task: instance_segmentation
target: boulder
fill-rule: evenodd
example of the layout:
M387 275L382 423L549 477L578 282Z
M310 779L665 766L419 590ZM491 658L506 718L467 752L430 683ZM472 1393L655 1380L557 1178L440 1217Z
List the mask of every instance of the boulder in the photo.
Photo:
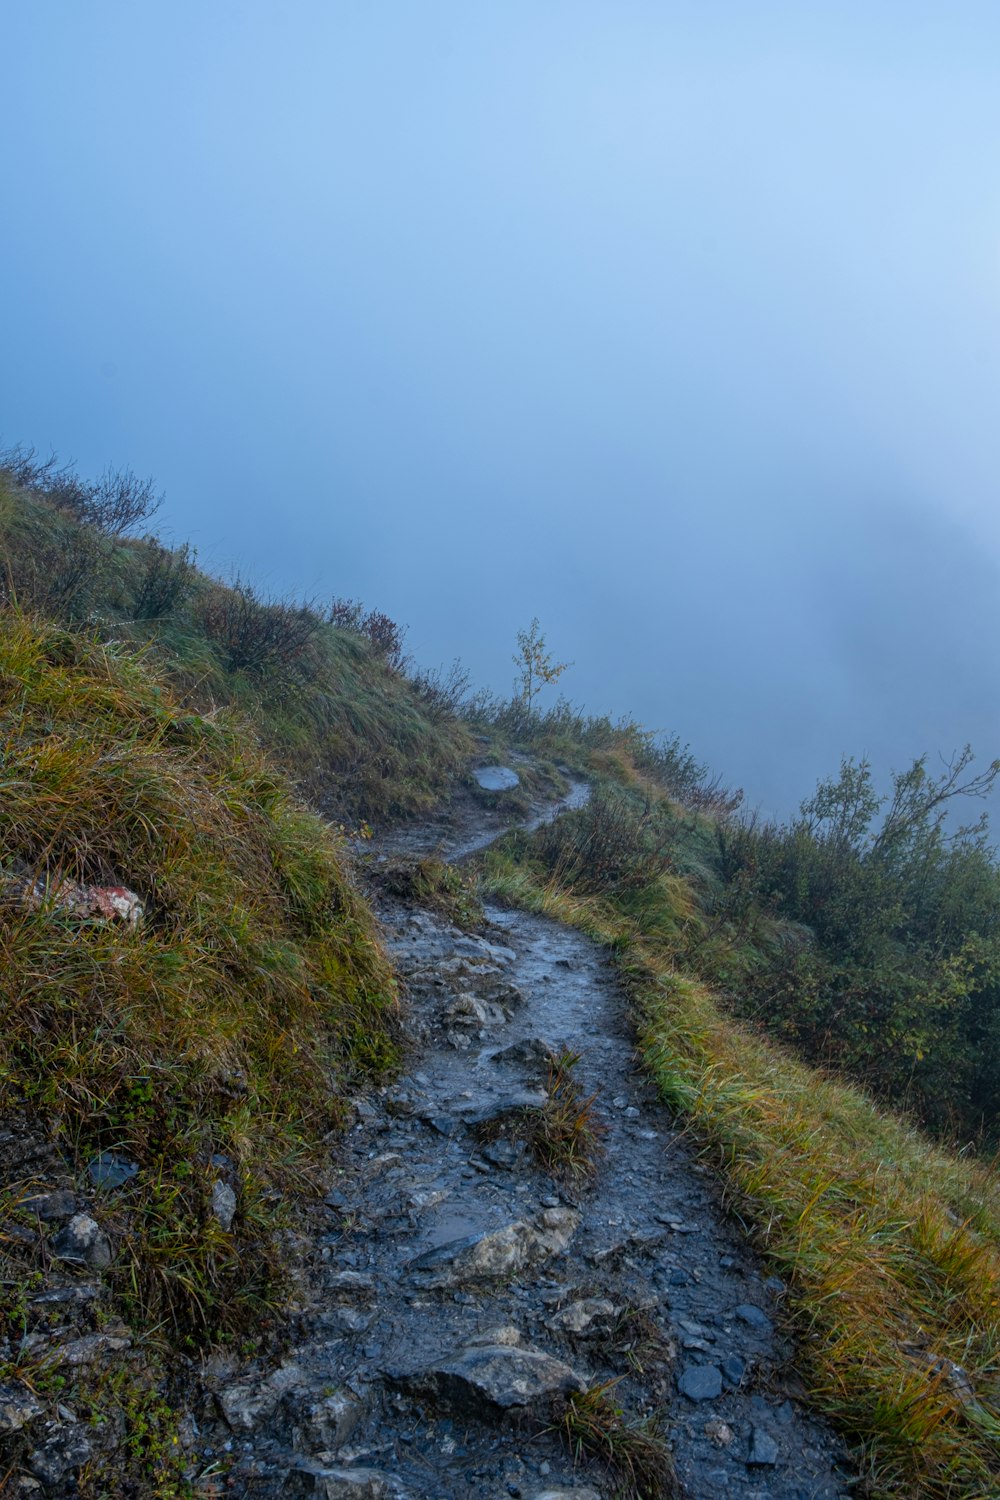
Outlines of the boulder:
M490 1419L502 1413L583 1391L586 1385L579 1375L563 1362L533 1347L520 1344L469 1344L434 1365L405 1375L391 1374L392 1382L412 1393L430 1398L439 1406L460 1415Z

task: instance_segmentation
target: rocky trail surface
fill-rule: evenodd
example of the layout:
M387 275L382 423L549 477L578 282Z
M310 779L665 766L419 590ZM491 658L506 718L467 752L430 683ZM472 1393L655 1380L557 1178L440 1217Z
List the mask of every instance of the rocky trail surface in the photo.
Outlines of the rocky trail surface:
M253 1496L395 1497L399 1500L517 1500L613 1500L622 1482L596 1455L574 1452L558 1429L569 1398L602 1386L626 1423L656 1422L671 1452L677 1485L641 1493L768 1500L845 1500L855 1483L839 1440L795 1399L791 1345L781 1330L782 1285L766 1276L719 1202L718 1188L637 1070L617 979L599 951L585 937L542 918L488 908L486 929L471 935L428 911L389 901L380 915L409 994L412 1053L407 1077L355 1103L355 1121L342 1148L326 1228L314 1245L309 1312L293 1356L277 1369L227 1384L220 1366L214 1395L225 1429L202 1435L228 1450L230 1492ZM544 1106L553 1055L580 1054L572 1073L604 1136L593 1180L550 1174L533 1158L525 1128ZM464 855L495 837L495 821L468 810L453 823L398 837L392 850ZM578 803L587 793L576 786L567 802Z
M176 1363L179 1440L195 1495L295 1500L611 1500L620 1495L708 1500L846 1500L859 1483L837 1438L797 1400L793 1347L782 1330L783 1287L764 1272L720 1202L718 1186L638 1070L619 983L602 952L580 934L543 918L489 908L483 928L470 933L416 904L382 895L379 915L408 995L409 1058L407 1076L355 1100L348 1134L336 1140L332 1191L287 1243L288 1265L299 1286L293 1337L283 1360L253 1361L233 1350ZM8 1224L2 1232L35 1243L46 1227L44 1270L29 1289L21 1351L57 1370L86 1365L114 1380L119 1361L142 1358L141 1340L110 1315L105 1271L111 1260L116 1196L139 1168L108 1151L91 1162L82 1180L25 1126L0 1133L0 1162L10 1178L47 1184L34 1204L40 1229ZM23 1383L0 1386L0 1442L15 1443L17 1459L0 1470L0 1493L48 1499L76 1494L92 1459L130 1441L122 1422L92 1425L64 1402L42 1399ZM439 823L400 831L369 856L373 865L433 853L453 861L487 845L506 826L502 802L465 795ZM567 1077L601 1142L592 1176L542 1166L554 1082L574 1115ZM621 1452L649 1458L645 1423L655 1423L668 1462L664 1479L627 1488L602 1449L575 1447L588 1422ZM211 1208L226 1231L238 1202L221 1161ZM536 809L528 827L586 800L587 788L577 783L562 804ZM550 1059L579 1054L555 1076Z

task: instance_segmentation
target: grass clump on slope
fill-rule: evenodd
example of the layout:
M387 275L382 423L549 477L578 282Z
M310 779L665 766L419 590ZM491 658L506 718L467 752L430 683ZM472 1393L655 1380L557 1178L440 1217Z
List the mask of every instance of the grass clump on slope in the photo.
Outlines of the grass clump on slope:
M186 710L128 652L7 609L0 613L0 871L25 868L52 884L61 879L128 886L141 896L147 913L138 927L74 920L50 902L33 909L17 896L15 882L0 880L0 1114L37 1118L81 1170L94 1154L111 1149L139 1165L134 1181L108 1204L117 1254L111 1275L134 1321L194 1344L248 1328L273 1297L280 1193L310 1180L322 1162L324 1139L341 1118L344 1092L357 1074L381 1072L395 1060L396 992L370 916L345 875L337 840L323 822L303 809L247 733L222 716L207 718ZM231 1233L224 1233L209 1207L220 1156L230 1162L240 1204Z
M859 1089L808 1066L729 1014L708 985L683 971L690 927L700 924L697 894L665 857L642 811L635 824L635 881L628 865L620 796L530 838L516 834L486 855L486 885L492 894L576 925L613 951L632 997L643 1056L665 1099L687 1119L720 1169L736 1205L787 1284L812 1396L857 1443L873 1495L968 1500L1000 1494L1000 1190L989 1166L934 1145L902 1120L878 1109Z
M337 820L384 820L415 815L437 803L464 768L473 743L445 693L407 675L402 650L403 632L383 615L336 601L329 606L266 597L245 580L223 583L198 568L192 548L169 548L156 538L111 534L66 508L61 487L25 481L0 451L0 590L28 610L108 639L149 647L157 671L188 706L201 713L228 706L252 721L263 742L312 803Z

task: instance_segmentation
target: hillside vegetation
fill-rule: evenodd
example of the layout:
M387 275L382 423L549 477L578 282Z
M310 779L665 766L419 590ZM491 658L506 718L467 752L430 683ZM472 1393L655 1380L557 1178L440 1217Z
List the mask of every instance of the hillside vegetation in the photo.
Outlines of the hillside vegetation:
M493 894L580 926L613 953L632 998L642 1054L666 1101L690 1124L729 1186L731 1203L787 1282L813 1396L863 1448L874 1494L984 1498L1000 1492L1000 1187L987 1163L935 1146L913 1126L881 1110L863 1092L799 1062L766 1035L769 1025L785 1036L789 1011L768 1015L749 1005L757 1024L751 1029L734 1014L754 995L746 976L769 974L761 907L757 923L734 920L734 885L745 909L748 898L724 863L731 840L752 840L756 830L681 809L621 757L588 806L530 837L515 833L486 856L486 883ZM928 839L946 864L963 848L978 862L981 842L949 844L931 809L914 844L926 862ZM767 938L775 968L808 942L802 930L784 930L772 916ZM837 952L829 946L816 957L833 968ZM867 918L877 931L886 916L877 906ZM902 949L899 965L927 960ZM926 1037L931 1003L919 1034Z
M465 766L472 742L444 687L430 675L412 679L403 672L403 634L389 617L351 601L333 600L326 605L265 597L244 579L224 583L199 570L192 548L169 548L153 536L132 536L156 511L150 486L125 473L88 486L74 474L15 449L0 455L0 588L19 607L76 627L84 624L99 638L147 647L151 666L184 702L204 712L227 706L243 715L314 805L339 819L379 821L412 814L433 806Z
M685 1119L721 1175L732 1203L786 1281L812 1395L861 1446L874 1495L963 1500L1000 1494L1000 1195L991 1161L1000 1122L1000 876L984 823L960 827L953 809L991 789L1000 765L976 773L966 753L936 776L918 759L880 802L867 764L847 762L787 826L760 823L676 740L661 740L632 723L466 693L464 679L411 673L393 621L347 600L324 606L264 598L244 580L225 584L198 570L192 551L135 535L157 508L151 486L112 472L93 485L16 450L0 462L0 747L0 1120L48 1137L78 1182L102 1151L139 1169L106 1206L117 1254L108 1274L131 1327L155 1333L129 1422L169 1428L161 1354L257 1337L288 1296L279 1248L304 1194L316 1184L354 1082L393 1068L402 1036L394 983L368 906L352 883L336 826L418 815L464 783L474 748L490 759L523 753L526 791L502 804L515 812L569 769L592 782L591 804L528 836L512 833L483 859L482 889L582 927L615 956L630 995L642 1054L666 1101ZM9 1182L0 1295L0 1375L46 1387L50 1374L32 1364L27 1292L46 1252L27 1230L31 1173ZM57 901L64 881L129 886L146 908L137 926L70 916ZM430 863L381 875L423 899L445 901L473 925L478 907L467 877ZM177 1495L163 1447L142 1440L127 1493ZM212 1206L219 1175L237 1194L232 1232L224 1231Z

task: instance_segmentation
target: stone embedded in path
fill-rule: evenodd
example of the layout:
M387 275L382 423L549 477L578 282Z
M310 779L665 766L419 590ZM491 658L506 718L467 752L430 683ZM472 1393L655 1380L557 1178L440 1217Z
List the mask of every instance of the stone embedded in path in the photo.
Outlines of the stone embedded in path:
M546 1326L555 1331L591 1336L601 1331L606 1330L617 1311L616 1307L608 1300L596 1298L586 1298L572 1303L547 1320Z
M766 1430L758 1425L753 1425L749 1455L747 1461L747 1465L755 1467L769 1467L777 1464L779 1453L778 1445Z
M750 1327L761 1333L772 1333L773 1325L770 1319L760 1308L753 1304L745 1303L738 1305L735 1309L735 1316Z
M280 1367L265 1379L257 1382L240 1382L226 1388L217 1395L216 1400L228 1425L235 1430L251 1431L273 1414L285 1395L306 1383L303 1372L299 1366L291 1364Z
M490 1418L501 1412L517 1409L555 1397L565 1397L585 1390L585 1384L578 1374L563 1362L531 1346L506 1342L491 1344L470 1344L432 1366L407 1374L391 1374L393 1383L414 1394L429 1397L441 1406L462 1415Z
M314 1400L307 1397L294 1405L293 1447L308 1454L319 1451L333 1453L345 1444L357 1427L366 1410L361 1402L343 1391L337 1391Z
M511 790L519 785L520 779L518 773L511 768L499 766L480 767L474 772L475 780L482 789L490 791L504 791Z
M721 1395L723 1385L721 1371L714 1365L691 1365L684 1370L678 1380L678 1387L681 1393L694 1402L716 1399Z
M521 1089L494 1099L484 1106L472 1104L459 1111L463 1122L469 1126L479 1126L501 1120L506 1116L530 1110L536 1111L544 1107L548 1099L547 1093L540 1089Z
M598 1491L588 1487L570 1489L560 1488L535 1492L531 1495L530 1500L602 1500Z
M539 1037L533 1037L515 1043L492 1054L490 1061L500 1065L511 1065L525 1068L531 1077L547 1077L552 1059L558 1055L559 1047Z
M533 1224L523 1221L516 1221L497 1230L453 1240L426 1252L409 1263L411 1271L430 1274L429 1286L437 1287L457 1286L464 1282L505 1278L515 1275L529 1265L561 1252L567 1247L579 1222L579 1213L564 1207L546 1209Z
M324 1500L407 1500L407 1492L395 1477L383 1471L364 1467L351 1467L318 1468L310 1470L314 1483L314 1494Z

